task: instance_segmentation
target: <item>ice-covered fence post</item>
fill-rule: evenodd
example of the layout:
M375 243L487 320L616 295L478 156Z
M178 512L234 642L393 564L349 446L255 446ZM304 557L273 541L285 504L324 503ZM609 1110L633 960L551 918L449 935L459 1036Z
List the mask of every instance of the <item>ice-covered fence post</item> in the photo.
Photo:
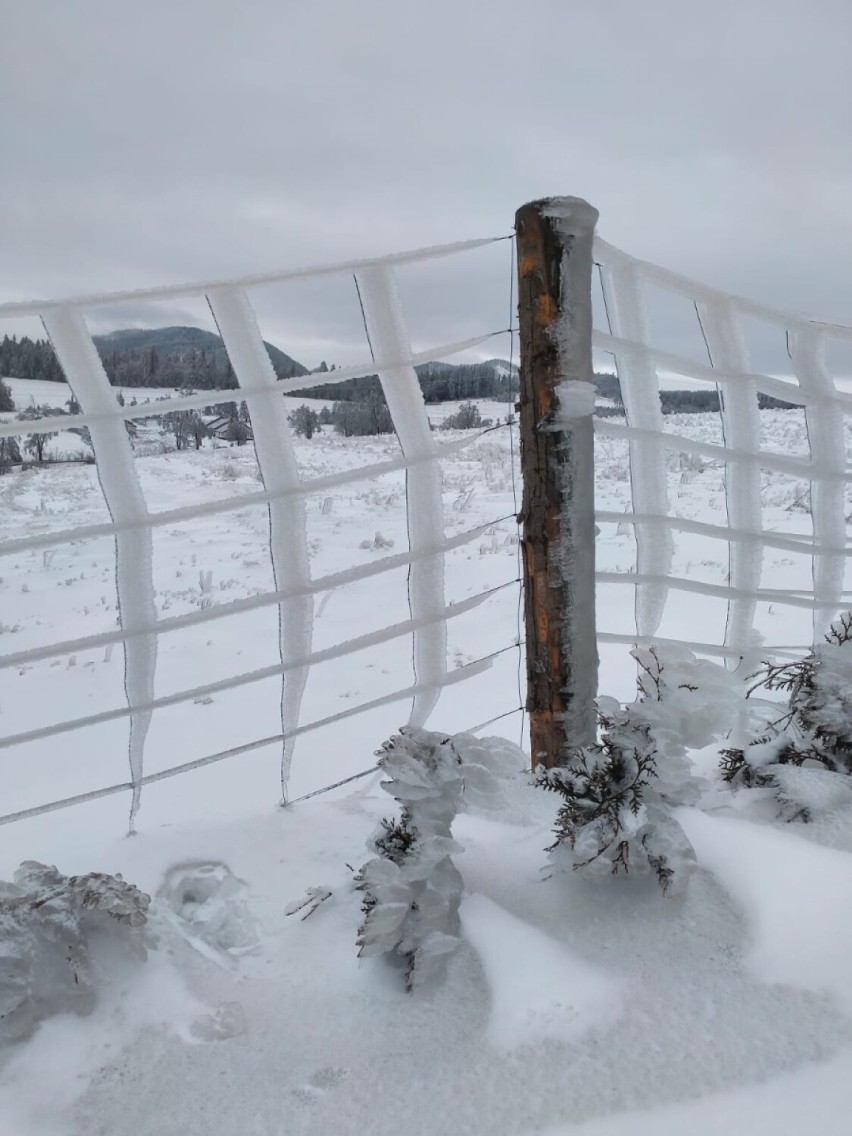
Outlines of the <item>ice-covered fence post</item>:
M593 233L599 212L582 199L567 197L535 201L520 208L516 215L519 291L521 456L524 486L522 512L527 675L532 767L563 764L571 747L593 743L596 736L595 703L598 665L595 621L593 383L591 343L592 323L591 286Z

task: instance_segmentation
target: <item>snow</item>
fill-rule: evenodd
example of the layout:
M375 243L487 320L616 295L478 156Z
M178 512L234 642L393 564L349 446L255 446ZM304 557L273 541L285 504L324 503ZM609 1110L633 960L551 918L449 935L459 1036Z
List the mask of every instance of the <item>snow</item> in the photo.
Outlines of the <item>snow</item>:
M623 993L617 983L603 972L570 953L558 942L482 895L470 895L464 901L461 914L464 935L476 951L483 966L490 990L490 1005L486 1033L489 1044L500 1050L510 1051L549 1042L578 1043L588 1031L606 1029L621 1013Z
M811 991L829 991L852 1013L852 976L849 971L847 946L852 932L852 910L838 898L848 894L852 881L852 857L849 852L816 846L790 825L783 829L774 829L723 816L713 816L694 810L679 810L678 817L695 847L699 862L710 870L743 909L748 927L746 963L761 980Z
M727 1133L746 1133L750 1136L847 1136L852 1105L852 1053L851 1049L823 1065L808 1067L792 1075L763 1083L678 1104L610 1116L577 1125L562 1125L536 1130L535 1136L632 1136L717 1136ZM517 1136L533 1136L532 1130Z
M410 995L386 958L357 959L356 935L363 918L352 872L370 856L369 837L392 806L375 773L299 804L298 796L374 766L376 749L406 719L411 688L410 639L382 637L382 627L408 625L405 477L393 438L343 439L325 432L292 442L302 477L318 487L305 497L310 568L317 595L313 652L323 652L304 689L304 722L335 716L333 725L301 735L287 810L279 809L280 662L268 544L268 502L250 446L138 457L136 467L150 515L169 519L151 527L156 614L175 623L161 637L155 699L173 699L189 687L209 693L154 709L146 761L151 775L269 736L270 744L146 787L134 838L125 840L126 792L0 828L0 878L9 879L24 858L56 865L62 873L117 872L149 894L158 946L143 965L103 958L93 1014L52 1017L0 1067L0 1132L16 1136L280 1136L464 1132L484 1136L770 1133L845 1135L851 1102L852 1011L842 963L852 843L848 796L824 792L825 816L806 827L779 824L759 792L752 803L713 781L713 754L702 750L700 807L676 811L698 857L683 896L664 899L651 882L608 878L595 886L568 872L543 878L558 799L530 787L507 748L489 773L490 747L463 742L475 774L451 829L464 886L460 940L441 977ZM127 726L112 586L113 545L94 467L57 464L0 478L2 538L16 541L0 569L9 598L0 645L17 663L0 671L0 708L6 735L120 710L124 718L2 750L3 813L123 781ZM518 707L517 553L509 430L500 429L444 454L441 505L447 540L445 602L464 606L447 622L449 679L429 728L454 732ZM626 439L598 432L597 444L602 692L634 697L632 587L636 550L632 526L618 521L631 508ZM763 526L781 535L765 551L761 583L773 596L799 589L803 607L758 602L756 624L769 646L807 645L811 635L809 518L796 508L798 479L763 475ZM725 589L728 550L715 529L725 508L722 469L705 453L693 461L669 454L662 469L675 520L671 570L701 587ZM660 624L662 637L720 646L728 598L671 589ZM699 660L687 674L704 693L673 692L672 710L691 746L703 743L711 723L706 692L721 701L742 676L709 671ZM803 412L761 411L761 431L780 455L808 452ZM718 416L694 415L665 423L700 446L718 442ZM74 522L92 535L55 549L44 542ZM519 714L488 727L518 740ZM488 668L472 678L465 668L498 651ZM267 677L224 690L236 675ZM367 715L352 713L364 702L381 703ZM57 660L47 654L59 642L70 646Z

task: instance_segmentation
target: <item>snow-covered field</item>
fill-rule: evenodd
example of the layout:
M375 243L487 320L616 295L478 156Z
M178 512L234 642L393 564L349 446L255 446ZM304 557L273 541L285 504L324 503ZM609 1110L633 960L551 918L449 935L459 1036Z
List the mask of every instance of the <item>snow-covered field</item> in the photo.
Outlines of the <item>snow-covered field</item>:
M375 775L279 809L278 746L272 745L145 788L136 836L126 839L127 793L0 827L0 879L28 858L56 864L63 873L118 872L155 897L153 924L161 941L144 965L101 960L99 1003L89 1017L55 1016L7 1054L0 1075L0 1133L15 1136L259 1136L470 1133L474 1136L662 1136L738 1134L847 1136L852 1105L852 986L846 954L852 923L852 807L829 808L809 825L782 825L759 793L734 795L716 780L713 747L695 754L705 793L679 816L700 864L683 897L665 898L649 884L627 878L593 886L578 877L545 876L556 798L531 787L520 767L491 804L462 812L453 827L466 891L462 907L463 942L436 985L406 995L399 972L380 960L357 960L354 938L362 916L352 874L368 857L366 839L393 807ZM519 706L517 552L512 435L499 428L444 463L444 509L448 536L485 524L485 533L447 557L447 596L452 601L507 584L480 607L448 624L450 659L460 666L501 650L488 672L445 691L429 725L453 733ZM96 539L3 556L0 646L6 655L113 628L116 620L112 540ZM271 589L266 509L254 506L154 529L154 570L159 615L177 615ZM0 750L3 814L126 780L126 724L121 721ZM121 651L101 648L0 671L0 713L4 736L120 705L123 675ZM314 577L405 549L404 476L395 474L318 493L307 500ZM154 714L146 773L277 733L279 683L272 679ZM274 607L261 609L161 636L156 695L276 663L278 630ZM92 466L61 464L0 477L0 540L108 520ZM210 447L138 458L143 486L152 512L258 490L252 447ZM406 719L405 701L300 737L289 792L294 798L372 766L375 749ZM410 683L410 641L396 641L315 667L307 687L303 720L322 718ZM319 649L408 616L403 570L318 596L314 641ZM248 951L228 950L226 937L194 938L165 893L167 876L180 867L191 882L204 864L226 864L236 878L231 913ZM669 457L669 483L674 513L717 523L724 512L724 470L713 463ZM319 476L396 455L394 438L345 440L329 432L294 441L305 476ZM684 593L671 598L660 634L702 642L722 641L724 603ZM765 526L783 532L811 532L803 485L765 474ZM729 566L723 541L678 534L675 574L722 584ZM617 513L630 507L625 442L598 439L598 506ZM757 627L770 645L810 642L809 612L762 604ZM805 454L807 434L799 411L761 413L766 449ZM786 589L810 587L810 561L768 548L761 585ZM636 550L629 525L601 524L598 569L629 572ZM599 629L624 634L632 625L633 589L608 583L599 591ZM602 646L601 691L630 699L635 671L624 647ZM718 441L716 416L667 417L671 431ZM313 886L332 893L307 920L284 912ZM515 713L485 730L519 741L522 717ZM26 384L15 384L18 407L26 405Z

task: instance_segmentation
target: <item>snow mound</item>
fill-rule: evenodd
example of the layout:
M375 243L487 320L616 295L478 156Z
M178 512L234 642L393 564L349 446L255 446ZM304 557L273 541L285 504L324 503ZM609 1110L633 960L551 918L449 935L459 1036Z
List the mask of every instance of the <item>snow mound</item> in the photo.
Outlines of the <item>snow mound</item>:
M710 870L745 911L752 938L745 954L750 968L764 980L813 991L829 990L837 994L848 1010L852 1008L852 980L848 960L848 944L852 935L852 910L842 897L852 895L852 854L819 846L793 832L724 817L708 815L697 810L681 809L677 815L697 853L699 864Z
M245 900L245 884L236 878L227 866L221 863L191 863L176 866L168 872L158 897L173 926L197 949L217 962L231 962L235 957L258 948L258 937L256 927Z
M496 1049L509 1050L550 1039L573 1043L590 1030L605 1028L618 1016L620 1001L618 984L572 954L550 937L481 894L464 898L461 911L463 933L480 957L491 992L491 1005L487 1031L487 1039Z

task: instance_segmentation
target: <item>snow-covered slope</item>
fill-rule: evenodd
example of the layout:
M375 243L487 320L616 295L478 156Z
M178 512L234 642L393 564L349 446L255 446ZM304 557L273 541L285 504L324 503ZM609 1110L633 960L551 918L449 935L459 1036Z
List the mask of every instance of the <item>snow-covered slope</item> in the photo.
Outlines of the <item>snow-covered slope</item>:
M677 813L699 860L683 897L664 898L651 882L547 876L556 798L531 787L520 768L490 805L469 806L452 824L462 878L461 941L440 982L406 995L402 973L382 958L358 960L355 940L362 916L353 873L371 855L366 842L392 806L374 774L280 810L277 748L273 745L146 788L135 837L126 839L126 793L0 828L0 879L26 858L56 864L64 875L115 871L153 896L152 925L160 940L146 963L99 957L99 1002L90 1017L55 1017L1 1058L0 1133L18 1136L242 1136L469 1133L473 1136L651 1136L746 1134L846 1136L852 1095L852 985L845 959L852 885L852 810L840 800L808 826L780 824L759 791L738 797L713 779L713 754L696 755L706 781L699 804ZM9 653L115 627L112 542L96 540L4 557L1 649ZM254 507L155 530L154 573L159 613L177 614L270 588L265 511ZM517 572L510 437L504 428L446 462L442 489L448 533L491 523L487 533L449 559L450 599L514 580ZM0 751L3 813L126 779L126 725L111 724ZM102 649L0 671L0 720L6 735L121 704L121 652ZM324 573L404 547L403 477L396 474L308 499L313 570ZM148 769L154 771L276 731L278 684L273 681L168 710L153 724ZM158 693L275 662L278 624L268 609L162 637ZM0 537L8 539L106 519L92 467L58 465L0 477ZM259 487L250 447L140 457L142 485L152 511L205 502ZM402 703L300 738L293 767L293 798L366 769L408 712ZM410 644L402 641L315 668L305 697L308 717L320 717L397 687L410 666ZM518 652L510 648L485 675L446 691L428 727L450 733L518 707ZM329 593L317 601L317 646L359 634L375 615L407 615L403 574L398 599L385 578ZM449 625L449 658L462 664L509 645L517 634L517 589L509 585L482 609ZM671 458L668 472L675 511L697 519L719 518L724 470ZM394 453L393 439L345 440L326 432L295 441L300 464L315 475ZM728 562L721 542L681 533L674 567L691 578L723 582ZM599 506L617 512L627 507L626 443L598 442ZM724 608L689 596L666 617L668 633L717 640ZM795 481L766 481L767 527L804 530L809 522ZM805 448L804 421L796 412L763 412L764 444L787 453ZM601 525L598 568L628 571L635 549L627 526ZM807 562L772 549L765 556L763 586L807 587ZM603 645L601 689L630 697L635 670L624 649ZM773 642L807 641L807 621L765 604L761 630ZM631 588L607 584L599 594L602 629L630 626ZM673 427L712 438L718 420L687 415ZM519 740L519 714L485 729ZM288 915L312 887L328 897Z

